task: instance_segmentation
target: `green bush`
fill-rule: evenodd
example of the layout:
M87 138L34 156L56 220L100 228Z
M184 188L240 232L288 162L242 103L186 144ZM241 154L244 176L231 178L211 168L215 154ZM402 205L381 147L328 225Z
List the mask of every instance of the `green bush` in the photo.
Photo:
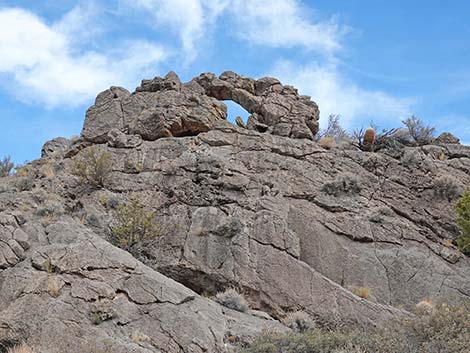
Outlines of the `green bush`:
M457 240L457 245L461 252L467 255L470 255L470 190L466 190L463 194L458 201L455 207L458 215L457 219L457 223L461 231L461 234Z
M129 251L136 250L136 248L153 239L161 235L161 231L155 221L155 213L149 210L137 199L133 199L129 204L122 204L117 207L116 218L117 216L117 225L111 228L112 234L116 241L118 246L125 250Z
M4 160L0 160L0 177L5 177L11 175L12 171L14 167L14 163L11 162L11 158L10 156L6 156L2 159Z
M75 161L72 168L72 174L80 178L81 183L89 184L95 187L100 188L104 187L105 182L112 170L111 157L109 153L105 151L99 153L96 148L92 147L80 158Z

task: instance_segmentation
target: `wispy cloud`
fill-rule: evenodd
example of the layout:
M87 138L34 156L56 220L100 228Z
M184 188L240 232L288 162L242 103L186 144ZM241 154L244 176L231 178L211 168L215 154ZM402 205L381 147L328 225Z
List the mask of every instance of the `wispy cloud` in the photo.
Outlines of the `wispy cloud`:
M308 9L302 6L298 0L246 0L244 1L234 1L231 7L237 24L236 31L242 39L258 45L289 48L294 47L301 47L314 51L330 53L339 50L341 46L341 39L347 29L337 24L333 18L316 22L307 14L312 14L313 9Z
M77 106L94 97L96 93L112 85L128 85L136 83L145 69L156 65L165 58L165 50L160 46L146 41L130 41L124 44L121 49L113 52L99 52L83 49L77 42L77 31L84 20L75 9L70 12L57 22L50 25L33 13L17 8L5 8L0 10L0 76L9 90L21 100L30 103L40 103L52 107L62 105Z
M153 24L156 29L169 28L178 34L187 63L194 61L198 54L198 47L201 42L214 34L219 18L224 16L223 32L236 36L241 42L277 48L288 48L299 47L309 50L329 54L340 49L341 45L340 41L346 30L346 26L341 26L332 18L325 20L314 21L307 15L314 11L305 7L297 0L246 0L242 1L234 0L121 0L121 4L143 10L153 18Z
M153 18L153 24L156 29L168 28L172 31L177 33L180 39L182 47L185 57L184 61L188 64L194 61L198 54L197 45L208 32L218 17L227 7L231 0L121 0L121 2L128 6L143 10Z
M323 123L330 114L340 114L346 127L353 127L370 122L371 120L378 121L382 124L388 122L396 121L411 114L414 99L408 98L399 98L378 90L368 90L362 88L347 78L333 61L322 64L315 62L305 65L298 65L290 61L279 61L273 67L270 74L280 78L286 83L295 85L302 94L310 95L319 105Z

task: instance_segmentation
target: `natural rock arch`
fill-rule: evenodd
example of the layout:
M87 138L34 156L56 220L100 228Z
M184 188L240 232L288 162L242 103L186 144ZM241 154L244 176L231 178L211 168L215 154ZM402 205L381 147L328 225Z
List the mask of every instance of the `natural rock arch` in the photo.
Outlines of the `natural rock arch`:
M218 77L210 73L204 73L184 85L174 72L170 72L163 78L157 77L151 80L144 80L133 94L120 87L112 87L98 95L94 104L87 112L82 134L85 139L94 142L105 142L109 140L108 133L116 128L124 133L137 134L146 140L155 140L163 137L195 135L211 130L217 122L227 120L227 107L221 101L230 100L238 104L250 113L247 123L247 129L288 137L311 139L318 131L319 110L317 105L307 96L299 95L297 90L291 86L283 86L276 78L262 78L257 80L239 75L233 72L225 72Z

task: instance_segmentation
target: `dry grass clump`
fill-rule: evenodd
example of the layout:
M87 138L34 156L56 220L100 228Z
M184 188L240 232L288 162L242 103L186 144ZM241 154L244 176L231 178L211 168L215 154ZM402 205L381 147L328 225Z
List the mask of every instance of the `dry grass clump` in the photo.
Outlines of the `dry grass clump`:
M352 292L352 293L361 298L369 300L371 299L371 293L370 288L361 286L351 286L347 288Z
M248 311L249 307L248 303L243 296L234 289L230 288L223 292L217 293L214 300L218 303L226 307L237 311L244 312Z
M311 330L316 327L315 321L311 317L309 314L303 311L296 311L288 314L284 320L285 325L292 329L295 332L299 333L303 333Z
M323 137L318 141L318 145L323 148L329 150L334 149L337 145L335 140L331 137Z
M418 314L433 314L431 313L435 310L435 306L431 301L427 300L423 300L416 304L415 309Z
M60 282L57 276L50 276L48 279L48 286L49 294L53 297L55 298L58 297L60 289Z
M40 170L40 174L44 177L49 179L54 177L56 173L54 164L51 162L49 162L41 166Z
M34 353L32 349L28 346L25 344L21 344L7 350L7 353Z

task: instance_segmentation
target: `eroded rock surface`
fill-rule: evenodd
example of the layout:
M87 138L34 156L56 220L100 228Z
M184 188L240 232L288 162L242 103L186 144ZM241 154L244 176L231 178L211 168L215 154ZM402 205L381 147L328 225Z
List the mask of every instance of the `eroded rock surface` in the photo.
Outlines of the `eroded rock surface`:
M225 308L142 264L129 254L111 245L72 219L64 217L45 227L32 222L24 226L25 230L33 233L33 245L21 263L9 262L9 268L0 271L0 338L15 338L24 339L39 352L57 353L68 352L82 353L97 352L228 352L233 350L237 343L248 341L265 330L287 331L285 327L276 321L262 319L252 314L241 313ZM16 235L16 239L25 246L27 237Z

